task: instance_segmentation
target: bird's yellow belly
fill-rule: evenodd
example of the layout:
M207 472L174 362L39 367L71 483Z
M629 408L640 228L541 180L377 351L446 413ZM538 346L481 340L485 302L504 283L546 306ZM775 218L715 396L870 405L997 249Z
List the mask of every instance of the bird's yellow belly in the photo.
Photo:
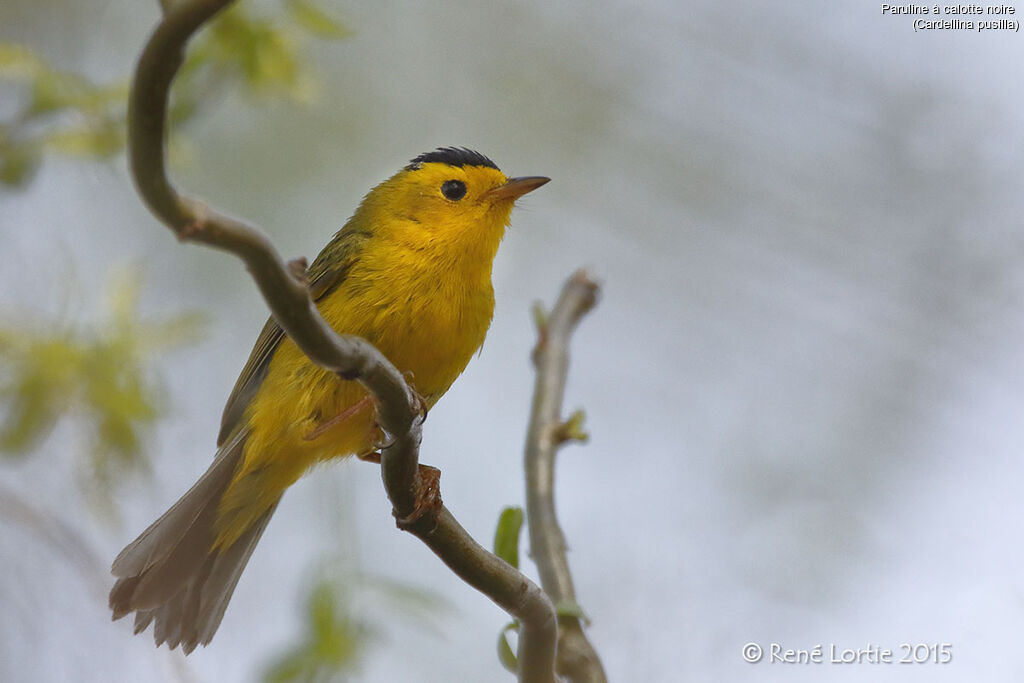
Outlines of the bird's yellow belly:
M275 352L264 379L247 412L249 430L243 460L220 505L217 526L217 547L228 547L311 466L325 459L372 452L380 441L373 406L361 384L344 380L314 365L287 337ZM373 343L402 373L430 407L447 391L482 343L493 311L493 297L489 286L476 297L465 297L462 306L440 292L433 297L419 297L415 305L408 302L372 301L349 290L332 293L318 304L322 314L339 332L361 336ZM357 321L353 324L340 324L336 321Z

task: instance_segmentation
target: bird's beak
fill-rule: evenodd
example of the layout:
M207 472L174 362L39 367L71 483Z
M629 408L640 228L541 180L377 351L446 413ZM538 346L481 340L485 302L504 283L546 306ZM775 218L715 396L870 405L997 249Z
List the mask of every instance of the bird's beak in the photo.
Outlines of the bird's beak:
M550 178L538 176L529 176L527 177L518 177L509 179L503 184L485 192L482 196L487 199L493 200L504 199L514 200L525 194L534 190L549 182Z

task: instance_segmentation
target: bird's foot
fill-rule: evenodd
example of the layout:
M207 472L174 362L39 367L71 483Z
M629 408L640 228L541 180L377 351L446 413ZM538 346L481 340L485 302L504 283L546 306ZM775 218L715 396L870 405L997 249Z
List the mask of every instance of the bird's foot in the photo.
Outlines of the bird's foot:
M440 488L440 481L441 471L437 468L428 465L418 464L419 481L416 492L416 499L414 509L406 516L396 516L396 525L400 530L411 531L422 523L422 520L430 520L430 528L436 527L436 520L443 506Z
M424 519L432 520L431 527L435 526L437 517L443 506L443 502L440 490L440 480L441 472L438 468L422 464L418 464L418 470L419 478L414 508L408 515L402 516L396 515L396 526L400 529L407 531L411 530L415 527ZM377 451L373 451L355 456L361 461L381 464L381 453Z

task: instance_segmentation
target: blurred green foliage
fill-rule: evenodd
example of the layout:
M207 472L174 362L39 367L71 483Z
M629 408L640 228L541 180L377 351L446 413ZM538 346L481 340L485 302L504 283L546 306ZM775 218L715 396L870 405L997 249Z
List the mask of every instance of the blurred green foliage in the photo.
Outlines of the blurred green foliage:
M85 431L83 471L106 492L114 480L147 466L147 438L166 408L161 383L152 370L155 354L197 338L201 321L194 315L182 315L159 321L141 320L137 308L138 282L129 278L114 286L107 316L87 330L71 326L33 330L22 324L0 325L0 452L11 459L36 452L56 425L66 422ZM280 13L263 17L242 2L217 17L193 42L173 88L169 116L173 133L222 98L226 88L240 88L246 95L305 104L315 100L318 80L303 55L308 38L338 40L349 36L351 31L313 0L280 0ZM27 184L48 153L99 161L120 154L125 146L127 81L99 85L83 75L58 68L25 45L0 43L0 80L21 87L20 108L7 120L0 120L0 184L15 188ZM264 676L269 683L286 683L339 680L351 676L375 636L386 628L382 614L413 619L439 632L436 622L451 609L443 599L425 589L375 576L358 574L317 581L306 598L305 627L298 643L276 658ZM513 549L517 553L518 525Z
M283 655L278 662L271 667L264 679L269 683L285 683L329 681L351 670L356 663L360 646L367 636L366 629L352 615L346 604L347 591L339 589L337 584L325 581L315 585L308 601L306 633L301 643Z
M373 620L390 609L396 616L413 619L428 625L451 609L448 603L428 590L377 576L350 574L319 580L312 588L306 605L306 626L300 643L289 649L269 667L263 679L268 683L307 683L345 680L355 669L369 642L379 631Z
M0 78L23 85L25 102L10 120L0 122L0 183L7 185L23 184L32 177L46 150L70 155L107 158L124 146L124 103L127 92L125 86L100 86L77 74L56 69L25 46L0 43Z
M149 370L154 353L195 340L202 324L196 315L187 314L160 321L140 320L137 310L138 282L133 278L122 278L112 289L107 317L90 330L63 329L31 330L23 326L0 326L0 403L3 413L0 423L0 453L14 457L35 450L61 419L67 418L85 429L87 472L106 487L118 474L145 466L145 439L162 409L160 383Z
M311 0L281 0L281 12L269 17L259 16L241 2L222 14L197 38L175 83L170 112L171 128L179 128L220 97L225 87L240 86L247 94L305 103L314 99L317 80L302 58L307 37L335 40L347 37L350 30ZM58 68L26 46L0 42L0 82L9 81L22 87L22 105L6 120L0 121L0 183L9 187L22 186L30 181L46 153L105 160L119 153L125 145L127 80L116 84L97 84L80 74Z

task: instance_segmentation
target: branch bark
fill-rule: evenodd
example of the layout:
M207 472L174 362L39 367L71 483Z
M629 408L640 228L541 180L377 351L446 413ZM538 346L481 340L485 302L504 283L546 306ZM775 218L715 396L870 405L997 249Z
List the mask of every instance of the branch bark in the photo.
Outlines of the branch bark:
M418 457L422 418L419 401L400 373L376 348L361 338L337 334L317 312L299 268L288 268L265 235L245 222L220 213L199 200L179 193L167 176L165 147L170 87L184 59L186 44L200 27L235 0L161 0L165 15L142 51L132 84L128 110L128 144L131 173L139 194L156 217L172 229L181 241L200 243L232 253L242 259L281 328L313 362L347 380L357 380L376 398L378 422L392 440L381 452L382 479L400 526L417 536L458 575L490 598L523 624L519 643L520 681L555 683L554 665L557 630L553 606L546 594L526 577L476 543L442 504L421 515L416 503L425 496L419 472Z
M569 361L569 339L579 320L597 303L598 286L582 271L577 271L565 284L551 313L539 323L539 338L534 357L537 373L525 454L527 501L526 507L531 556L537 566L543 588L559 609L558 620L559 629L556 671L573 683L606 683L606 676L597 653L585 635L567 558L565 537L558 523L554 502L555 458L558 448L566 439L566 430L560 417Z

